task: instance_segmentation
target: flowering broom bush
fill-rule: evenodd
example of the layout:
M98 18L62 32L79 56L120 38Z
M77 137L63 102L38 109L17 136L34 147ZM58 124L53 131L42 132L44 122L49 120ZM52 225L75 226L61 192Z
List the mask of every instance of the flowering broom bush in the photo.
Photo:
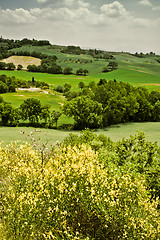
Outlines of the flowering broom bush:
M150 197L147 193L145 180L137 173L128 171L123 173L115 168L114 165L109 168L103 166L98 159L98 154L89 147L83 145L78 148L64 147L55 149L54 154L42 162L41 156L32 147L25 145L18 147L11 145L6 148L0 147L0 163L1 179L0 184L2 195L1 219L3 234L3 239L10 240L14 239L17 240L25 239L23 240L60 239L98 239L102 240L117 239L137 240L144 239L158 239L160 232L160 218L157 208L158 200L150 202Z

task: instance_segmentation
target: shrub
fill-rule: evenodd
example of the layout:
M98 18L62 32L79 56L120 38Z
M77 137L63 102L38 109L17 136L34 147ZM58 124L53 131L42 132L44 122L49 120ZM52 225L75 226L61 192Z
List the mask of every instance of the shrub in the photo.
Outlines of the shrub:
M62 85L57 85L55 89L55 91L62 93L64 92L64 86Z
M98 161L98 155L89 148L82 146L78 149L75 147L59 148L55 149L53 156L43 158L35 151L30 147L21 145L18 149L13 144L5 148L0 147L0 169L3 177L1 182L2 196L2 222L4 235L5 239L73 239L102 239L158 239L160 219L156 209L157 205L157 201L150 202L144 179L138 174L129 171L121 173L113 166L107 169Z

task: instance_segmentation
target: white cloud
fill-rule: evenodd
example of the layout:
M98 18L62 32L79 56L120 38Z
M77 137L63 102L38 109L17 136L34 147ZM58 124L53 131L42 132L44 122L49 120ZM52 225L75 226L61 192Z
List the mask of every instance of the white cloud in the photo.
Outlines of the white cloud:
M0 16L1 14L0 22L5 22L6 24L11 22L12 23L19 23L28 24L34 22L36 20L35 16L34 16L30 13L31 12L22 8L20 8L18 9L13 10L9 9L3 10L3 9L1 10L0 8Z
M64 5L68 6L72 6L75 2L75 0L64 0Z
M141 2L140 0L138 4L141 5L151 7L152 5L152 3L148 0L141 0Z
M78 3L79 7L86 8L87 8L91 5L89 3L85 2L82 0L78 0Z
M156 11L160 11L160 5L158 6L152 7L152 10Z
M46 7L42 5L43 7L34 8L27 10L21 8L13 10L9 9L4 10L0 9L0 24L1 34L13 38L13 37L17 39L26 37L33 38L42 39L44 38L49 40L54 44L67 45L73 44L88 47L92 47L110 49L125 50L129 46L135 50L134 46L138 47L142 53L149 44L154 52L158 46L159 32L158 32L160 21L157 17L153 18L148 17L144 18L141 14L141 17L135 17L132 10L131 12L122 4L118 1L113 1L109 4L104 4L97 8L93 5L87 3L87 0L53 0L54 4L48 5L51 7ZM153 4L151 8L153 10Z
M152 20L144 18L136 18L134 19L133 19L132 23L134 26L143 27L149 28L156 25L156 21L154 20Z
M101 8L101 12L106 15L110 17L126 17L128 14L127 10L126 10L122 4L117 1L112 2L114 3L108 4L104 4Z
M39 4L40 3L45 3L49 0L37 0Z

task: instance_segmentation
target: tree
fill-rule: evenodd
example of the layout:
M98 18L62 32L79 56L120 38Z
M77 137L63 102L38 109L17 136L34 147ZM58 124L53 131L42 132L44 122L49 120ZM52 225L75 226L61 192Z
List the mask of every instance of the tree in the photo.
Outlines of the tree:
M28 65L27 68L28 71L33 72L38 72L38 69L36 65Z
M8 92L8 87L4 82L0 81L0 93L4 93Z
M66 83L64 86L64 93L68 92L69 90L70 92L71 86L71 85Z
M80 81L82 82L79 82L78 87L81 88L81 91L85 86L84 82Z
M6 69L9 70L15 70L16 66L12 63L7 63L6 65Z
M55 89L55 91L62 93L64 92L64 86L62 85L57 85Z
M94 81L93 81L89 83L89 88L93 89L93 87L94 89L96 85Z
M104 67L102 71L104 73L111 71L109 70L108 67Z
M55 123L54 122L56 123L56 127L57 129L57 124L58 120L61 115L62 114L58 111L53 110L51 114L51 123Z
M68 75L72 74L72 68L70 67L68 67L64 69L63 73L64 75Z
M34 98L28 98L28 99L24 101L24 103L20 105L21 119L24 120L30 120L28 121L32 124L40 122L39 121L40 116L41 118L42 108L41 104L39 100Z
M108 67L107 65L108 71L113 71L117 69L118 67L118 63L116 62L109 62Z
M19 120L19 113L17 109L14 109L10 103L6 102L2 99L1 98L0 107L0 118L3 126L8 126L6 125L12 126L16 126L18 124Z
M0 62L0 70L5 70L6 64L5 62Z
M102 122L102 104L99 103L95 101L91 100L91 98L87 96L81 96L73 99L64 103L63 108L63 112L66 116L73 117L75 121L75 124L76 128L80 129L89 128L97 128L101 126Z
M22 70L23 66L20 64L18 64L17 69L18 70Z
M85 77L88 73L89 73L87 69L85 69L83 71Z
M47 104L41 107L41 114L40 115L41 119L44 119L46 124L47 122L47 120L50 119L50 105Z
M76 71L76 75L83 75L83 69L79 69Z

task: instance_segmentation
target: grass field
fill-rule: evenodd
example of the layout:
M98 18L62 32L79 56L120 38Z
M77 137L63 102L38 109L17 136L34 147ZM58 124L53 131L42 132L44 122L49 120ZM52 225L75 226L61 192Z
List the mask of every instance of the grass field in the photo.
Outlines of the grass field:
M160 91L160 73L154 73L143 72L140 70L125 68L119 68L119 69L112 72L106 73L100 73L90 74L87 76L65 75L59 75L43 73L35 73L24 71L0 71L0 75L4 74L8 76L14 76L19 79L28 80L26 81L31 80L34 75L35 80L38 81L43 81L53 86L54 87L58 85L63 85L67 83L71 84L72 88L72 90L78 90L78 84L81 80L82 81L87 85L92 81L98 82L101 78L105 78L107 80L112 80L116 79L118 81L128 82L134 86L145 86L148 90L153 91L151 90Z
M33 132L36 139L40 138L41 139L41 143L43 142L44 143L48 141L48 146L55 143L57 141L61 141L72 132L73 133L78 133L78 131L63 131L51 129L40 129L39 128L40 132L36 132L34 128L28 127L29 128L23 127L12 128L4 127L0 127L0 142L4 142L5 145L8 144L12 141L14 142L14 141L18 140L22 142L30 142L30 138L28 135L32 132ZM144 123L132 123L120 124L108 127L108 128L96 130L97 135L98 134L103 134L108 137L110 137L113 141L117 141L123 138L129 138L130 135L134 136L137 132L137 130L142 131L145 133L147 141L156 142L160 148L160 123L154 122L146 122ZM26 133L24 135L20 134L21 130L22 131Z
M115 79L118 81L122 81L127 82L135 86L144 86L151 91L154 90L160 91L160 65L156 60L160 60L160 56L150 55L146 55L142 58L137 57L128 53L121 52L117 53L111 53L115 59L118 64L118 70L108 73L102 73L103 68L107 66L110 60L102 59L95 59L90 55L84 54L78 55L61 53L61 49L63 49L63 46L44 46L40 47L36 46L24 46L20 48L14 49L15 52L24 51L30 52L34 51L49 55L56 55L58 59L56 63L63 68L70 67L73 69L73 73L75 73L77 69L81 68L89 71L89 76L63 75L57 75L42 73L34 73L23 71L0 71L0 74L5 74L8 76L14 76L17 78L25 80L31 80L33 76L38 81L44 81L51 85L55 86L60 84L63 85L66 83L72 84L72 90L78 90L78 84L81 80L87 85L89 82L94 81L97 83L101 78L105 78L107 80L111 80ZM22 57L24 65L30 64L27 57ZM21 65L21 56L12 56L16 58L16 64L18 57Z

